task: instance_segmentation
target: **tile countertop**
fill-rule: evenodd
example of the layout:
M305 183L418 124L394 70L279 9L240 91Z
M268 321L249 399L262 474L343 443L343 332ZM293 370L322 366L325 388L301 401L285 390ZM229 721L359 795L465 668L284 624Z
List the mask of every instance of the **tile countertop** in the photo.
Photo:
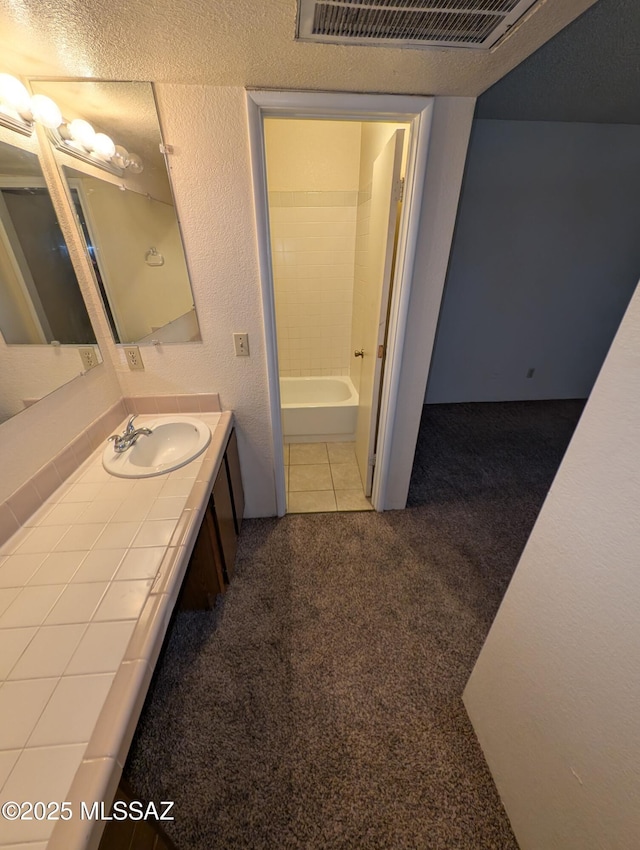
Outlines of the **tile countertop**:
M102 445L0 550L0 803L70 803L71 820L39 820L11 820L0 815L0 849L75 850L98 847L103 824L80 817L82 805L104 800L108 808L114 794L202 518L232 426L232 413L197 414L211 428L212 438L207 451L187 465L168 474L142 479L114 478L102 468ZM137 418L139 427L155 415Z

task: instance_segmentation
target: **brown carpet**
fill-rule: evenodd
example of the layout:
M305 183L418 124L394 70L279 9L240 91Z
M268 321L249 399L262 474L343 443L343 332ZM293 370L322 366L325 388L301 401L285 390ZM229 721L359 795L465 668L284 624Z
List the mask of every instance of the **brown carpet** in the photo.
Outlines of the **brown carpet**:
M528 412L500 405L451 405L425 408L412 485L410 509L401 512L310 515L244 522L235 580L217 612L178 615L134 741L125 772L139 795L152 800L175 800L176 821L168 830L181 850L319 848L516 850L517 845L461 702L463 688L583 404L529 403ZM520 448L516 430L532 417L538 427L524 428Z

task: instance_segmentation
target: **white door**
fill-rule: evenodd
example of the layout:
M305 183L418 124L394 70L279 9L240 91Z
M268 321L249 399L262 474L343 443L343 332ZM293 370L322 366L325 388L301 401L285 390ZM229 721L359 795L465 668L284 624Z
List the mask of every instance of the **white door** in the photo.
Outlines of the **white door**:
M356 432L356 456L366 496L370 497L372 490L375 446L382 376L383 353L393 266L393 256L401 186L400 175L404 134L404 130L396 130L374 163L369 223L366 287L361 308L361 341L355 341L363 351L360 379L359 405Z

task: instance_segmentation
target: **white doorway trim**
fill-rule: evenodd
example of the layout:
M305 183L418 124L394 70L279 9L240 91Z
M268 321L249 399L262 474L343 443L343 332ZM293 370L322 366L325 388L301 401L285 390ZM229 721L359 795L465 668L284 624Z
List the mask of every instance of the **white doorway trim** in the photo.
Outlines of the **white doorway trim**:
M282 517L286 511L286 504L274 290L269 223L264 134L264 117L277 117L367 121L388 121L411 124L406 172L404 200L400 225L395 274L390 308L387 351L382 393L375 474L373 483L372 504L377 511L383 509L388 478L405 334L413 273L434 103L434 98L406 96L319 92L247 90L246 94L264 323L270 412L271 417L277 514Z

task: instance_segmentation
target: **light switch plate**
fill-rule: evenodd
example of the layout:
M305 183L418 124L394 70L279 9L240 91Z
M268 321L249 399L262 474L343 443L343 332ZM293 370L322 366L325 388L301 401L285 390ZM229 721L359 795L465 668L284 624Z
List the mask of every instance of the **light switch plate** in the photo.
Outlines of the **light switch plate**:
M130 370L144 370L144 366L138 346L124 346L124 350L128 365Z
M233 333L235 353L236 356L249 356L249 346L248 333Z
M98 365L98 358L95 350L91 345L86 347L79 347L78 351L85 370L87 371Z

